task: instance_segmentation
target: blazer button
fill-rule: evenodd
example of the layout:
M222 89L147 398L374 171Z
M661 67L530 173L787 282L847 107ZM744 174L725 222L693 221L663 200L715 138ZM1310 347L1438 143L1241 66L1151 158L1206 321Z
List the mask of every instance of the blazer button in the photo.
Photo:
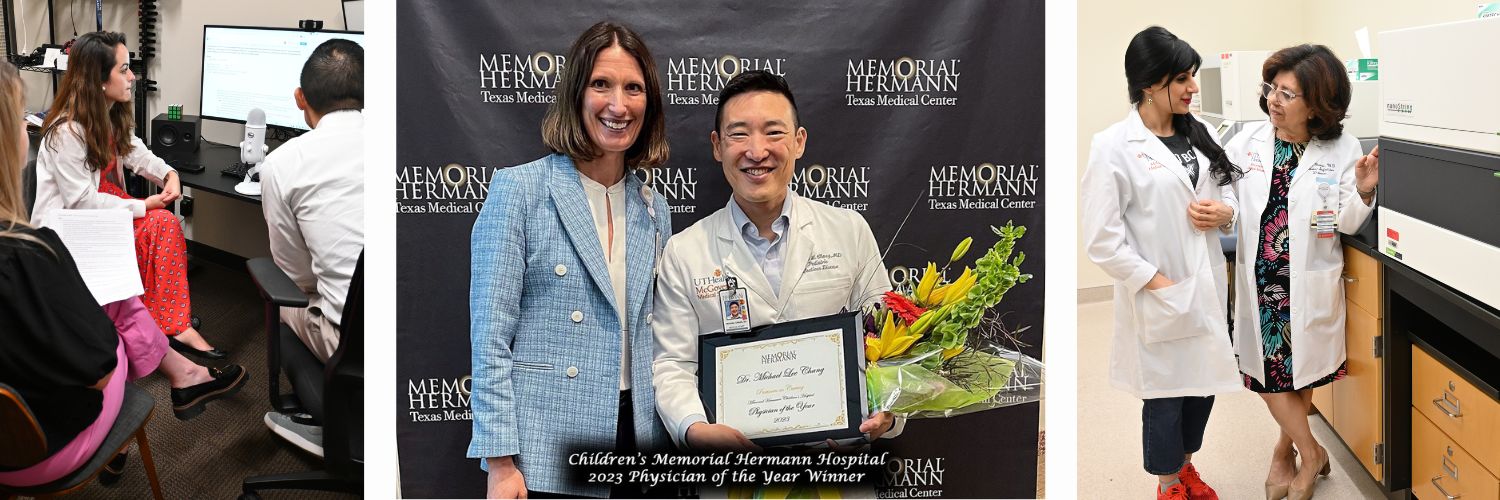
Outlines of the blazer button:
M570 317L573 322L577 323L581 323L583 320L583 312L576 310L571 313Z
M560 277L565 276L567 272L566 266L562 264L558 264L554 270L555 274Z
M649 312L646 318L646 322L649 324L653 322L654 314Z
M579 372L578 368L575 366L571 366L566 369L566 375L570 378L576 378Z

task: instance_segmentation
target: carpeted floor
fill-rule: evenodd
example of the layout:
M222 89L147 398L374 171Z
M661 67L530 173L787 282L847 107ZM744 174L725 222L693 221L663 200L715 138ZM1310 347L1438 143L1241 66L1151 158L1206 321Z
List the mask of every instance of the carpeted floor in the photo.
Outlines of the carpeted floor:
M194 313L201 318L203 335L217 347L230 353L228 362L241 364L251 377L236 395L210 403L206 411L190 421L179 421L173 416L167 379L156 374L135 382L156 399L156 408L147 427L153 458L167 499L236 499L243 477L321 469L321 460L283 441L266 428L262 418L269 409L264 327L262 317L262 303L244 268L230 269L209 262L194 261L190 282ZM150 498L150 491L138 451L131 445L128 469L118 483L106 487L95 481L67 498ZM262 498L348 498L352 496L295 490L262 492Z

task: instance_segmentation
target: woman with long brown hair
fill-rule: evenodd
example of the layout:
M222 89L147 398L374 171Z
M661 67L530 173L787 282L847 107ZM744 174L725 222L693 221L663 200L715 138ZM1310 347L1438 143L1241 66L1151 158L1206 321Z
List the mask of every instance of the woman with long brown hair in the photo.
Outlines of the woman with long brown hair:
M135 76L129 67L129 58L124 35L112 32L94 32L79 37L70 50L69 66L43 125L43 137L37 160L37 195L30 222L41 225L53 209L125 208L132 211L136 238L136 255L145 291L142 300L174 349L205 359L222 359L226 355L209 344L192 325L187 275L185 238L179 221L166 207L181 196L179 175L133 135L132 88ZM163 191L140 200L131 197L124 189L124 167L160 186Z
M207 402L235 393L247 379L243 368L234 364L222 369L205 369L170 349L137 297L99 306L85 284L74 260L55 232L28 224L19 174L29 145L22 123L22 86L16 67L0 60L0 382L11 387L25 400L46 438L47 458L17 470L0 470L0 485L27 486L49 483L72 472L95 454L120 412L126 383L158 371L168 378L176 417L184 420L200 414Z

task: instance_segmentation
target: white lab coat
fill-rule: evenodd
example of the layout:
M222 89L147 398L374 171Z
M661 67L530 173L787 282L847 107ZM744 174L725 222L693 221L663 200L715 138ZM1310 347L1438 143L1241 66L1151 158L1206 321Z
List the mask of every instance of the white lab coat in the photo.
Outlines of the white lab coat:
M1288 224L1290 279L1292 370L1294 387L1301 388L1334 372L1345 360L1345 307L1341 273L1344 266L1340 238L1317 238L1312 222L1313 214L1325 204L1336 212L1337 232L1354 234L1374 210L1359 198L1355 182L1355 165L1363 153L1357 138L1346 132L1335 141L1312 139L1300 160L1288 190ZM1254 268L1262 229L1260 219L1268 201L1274 149L1274 128L1267 121L1248 126L1225 147L1232 161L1246 171L1244 177L1237 183L1236 196L1243 211L1239 225L1236 273L1234 338L1241 371L1264 384L1265 380L1256 282ZM1319 194L1319 178L1337 179L1337 189L1330 188L1326 200Z
M660 259L655 308L651 321L656 347L653 375L658 411L671 437L682 447L687 427L704 419L706 412L698 391L698 335L724 331L723 313L718 292L724 288L726 276L733 276L746 291L752 327L830 315L846 308L852 311L878 299L892 288L880 252L869 226L858 212L834 207L789 193L787 199L792 205L782 250L783 272L779 297L771 288L726 206L669 239ZM899 431L899 424L887 437Z
M1185 167L1145 125L1134 108L1124 120L1095 135L1081 190L1084 236L1088 256L1114 279L1114 333L1109 372L1112 385L1143 399L1211 395L1242 390L1228 335L1226 264L1218 239L1218 230L1200 231L1193 227L1188 214L1188 205L1199 199L1213 199L1234 207L1233 190L1218 186L1208 169L1209 159L1195 148L1199 169L1199 183L1191 187ZM1144 290L1144 286L1158 271L1175 284L1156 290Z

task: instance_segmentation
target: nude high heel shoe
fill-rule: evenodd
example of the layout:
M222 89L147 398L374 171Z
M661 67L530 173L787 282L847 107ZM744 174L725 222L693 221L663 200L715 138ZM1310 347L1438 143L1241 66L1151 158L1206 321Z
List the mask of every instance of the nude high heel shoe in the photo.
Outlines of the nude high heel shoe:
M1268 477L1264 485L1265 488L1266 500L1282 500L1288 496L1290 487L1290 482L1274 482ZM1295 463L1297 454L1296 450L1292 450L1291 456L1292 456L1295 478Z
M1326 449L1323 449L1323 462L1318 470L1317 475L1306 490L1300 490L1294 486L1289 488L1288 495L1288 500L1308 500L1312 498L1318 484L1318 479L1327 477L1331 472L1331 467L1330 458Z

